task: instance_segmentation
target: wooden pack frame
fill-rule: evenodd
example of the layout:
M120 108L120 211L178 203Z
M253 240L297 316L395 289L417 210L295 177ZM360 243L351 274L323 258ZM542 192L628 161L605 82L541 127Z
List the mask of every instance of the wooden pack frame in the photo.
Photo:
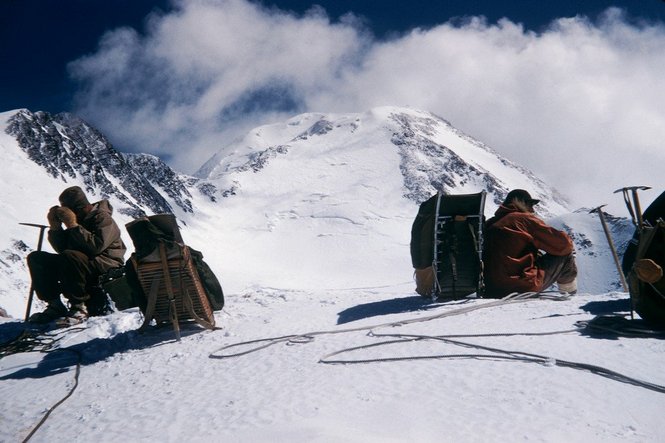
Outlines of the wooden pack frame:
M205 328L214 329L215 323L213 312L191 257L188 247L175 243L170 249L174 247L179 249L179 253L174 255L171 249L168 254L164 242L160 240L158 249L159 253L159 261L139 260L132 257L139 281L147 300L142 329L146 328L154 318L157 324L170 321L173 326L177 339L180 339L179 321L193 320Z

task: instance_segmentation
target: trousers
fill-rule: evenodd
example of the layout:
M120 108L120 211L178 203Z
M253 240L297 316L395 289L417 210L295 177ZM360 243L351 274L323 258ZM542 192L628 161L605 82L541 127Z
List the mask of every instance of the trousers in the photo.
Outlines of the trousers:
M555 283L570 283L576 278L578 272L574 253L564 256L555 256L548 254L546 254L538 258L537 262L537 266L544 270L544 277L542 290L545 290Z
M32 286L39 299L48 303L58 301L61 294L73 304L79 304L90 300L90 288L97 286L100 273L96 268L94 262L85 254L79 251L71 250L66 250L58 254L41 251L34 251L28 255L27 261L32 281Z

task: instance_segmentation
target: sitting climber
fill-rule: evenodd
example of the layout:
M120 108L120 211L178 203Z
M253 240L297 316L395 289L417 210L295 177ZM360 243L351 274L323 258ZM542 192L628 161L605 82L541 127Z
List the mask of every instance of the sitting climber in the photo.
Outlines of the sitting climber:
M48 303L45 311L30 315L29 322L47 323L60 318L63 323L75 324L87 319L89 312L94 315L105 303L105 294L98 290L98 277L109 270L123 265L126 248L121 238L121 231L112 218L112 208L107 199L91 204L80 187L74 186L64 190L59 197L60 206L53 206L49 211L47 217L49 225L48 240L57 253L35 251L29 254L27 260L32 280L32 285L39 299ZM69 309L62 302L61 293L69 304Z
M516 189L510 192L492 218L487 221L486 228L485 259L485 273L486 297L502 297L514 292L538 292L546 289L556 282L560 291L574 295L577 290L577 271L572 240L566 233L549 226L534 214L534 207L540 200L534 199L526 190Z

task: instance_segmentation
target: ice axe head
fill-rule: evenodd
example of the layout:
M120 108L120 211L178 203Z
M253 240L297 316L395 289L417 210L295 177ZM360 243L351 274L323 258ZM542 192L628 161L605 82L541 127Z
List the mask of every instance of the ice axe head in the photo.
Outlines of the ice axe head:
M602 208L608 205L606 204L604 204L590 210L589 213L592 213L597 212L601 213L601 208Z
M624 187L613 192L615 193L622 192L623 194L624 201L629 212L634 225L641 231L643 224L642 211L640 205L638 194L637 190L648 190L652 188L645 186L632 186L630 187ZM633 200L631 203L630 199L629 190Z
M647 190L651 189L651 187L645 186L632 186L628 187L625 187L615 190L614 193L624 192L628 191Z
M622 286L625 292L629 292L629 288L622 270L613 240L612 239L610 231L606 223L602 209L605 205L601 205L589 211L591 213L597 212L604 232L608 242L618 273L620 277Z

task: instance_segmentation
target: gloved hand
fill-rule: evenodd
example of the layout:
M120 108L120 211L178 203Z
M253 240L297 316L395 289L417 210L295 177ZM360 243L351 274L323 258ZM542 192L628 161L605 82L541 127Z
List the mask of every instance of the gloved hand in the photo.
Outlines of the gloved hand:
M66 207L62 206L57 211L58 216L61 222L65 224L68 229L78 226L78 225L75 213L70 209Z
M431 297L434 286L434 280L435 276L433 266L428 267L423 269L416 269L414 273L415 280L417 285L416 290L417 293L424 297Z
M639 280L651 284L658 282L659 280L663 278L663 270L661 266L651 259L641 259L634 262L633 268Z
M60 229L61 227L61 222L58 214L59 206L55 206L51 207L47 215L47 219L49 224L50 229L53 230Z

